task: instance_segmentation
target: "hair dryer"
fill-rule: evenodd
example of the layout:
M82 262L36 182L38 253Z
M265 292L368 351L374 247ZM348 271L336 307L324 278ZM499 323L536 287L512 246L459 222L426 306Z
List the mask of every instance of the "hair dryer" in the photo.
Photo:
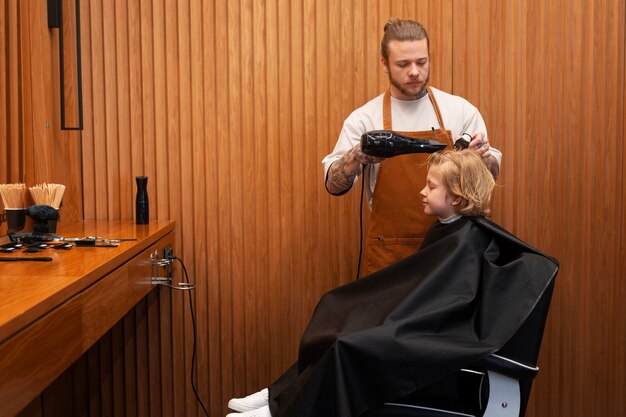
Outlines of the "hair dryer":
M399 155L414 153L432 153L444 149L446 145L436 141L416 139L398 134L392 131L384 130L377 130L364 133L361 137L361 150L366 154L371 156L388 158Z

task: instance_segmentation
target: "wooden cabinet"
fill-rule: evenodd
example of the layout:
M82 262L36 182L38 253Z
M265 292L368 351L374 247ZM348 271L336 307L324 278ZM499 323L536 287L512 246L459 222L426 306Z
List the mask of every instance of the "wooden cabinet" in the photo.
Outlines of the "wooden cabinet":
M162 267L153 265L152 258L162 256L165 246L174 245L174 222L163 221L141 226L122 221L86 221L65 227L61 232L67 237L97 236L109 238L129 238L137 240L124 241L117 247L75 247L70 250L45 249L45 254L29 254L24 256L48 256L54 259L50 262L3 262L0 272L0 292L3 300L0 304L0 409L0 416L14 416L27 405L95 343L155 287L151 281L153 275L163 275Z

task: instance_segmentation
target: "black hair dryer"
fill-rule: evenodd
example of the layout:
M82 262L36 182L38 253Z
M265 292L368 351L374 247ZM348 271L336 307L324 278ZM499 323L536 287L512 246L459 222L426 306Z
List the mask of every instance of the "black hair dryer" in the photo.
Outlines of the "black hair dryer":
M376 130L364 133L361 137L361 150L366 154L371 156L388 158L399 155L414 153L433 153L443 149L447 146L435 140L428 140L416 139L398 134L392 131L386 130Z

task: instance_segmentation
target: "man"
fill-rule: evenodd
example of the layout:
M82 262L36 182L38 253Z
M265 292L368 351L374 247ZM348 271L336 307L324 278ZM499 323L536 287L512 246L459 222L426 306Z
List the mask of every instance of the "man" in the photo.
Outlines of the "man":
M462 133L470 133L472 138L469 147L480 155L495 178L499 173L501 154L497 149L490 147L484 122L478 110L466 100L428 86L431 58L427 32L419 22L409 20L391 19L385 25L381 46L381 62L390 82L389 90L370 101L355 111L346 119L334 150L322 160L325 171L325 187L332 195L342 195L349 191L364 167L368 202L371 211L361 275L367 275L405 258L418 249L431 222L421 210L420 197L416 190L421 189L420 182L426 176L425 154L402 155L386 160L364 154L360 148L360 138L363 133L373 130L392 130L414 138L435 140L452 147L454 138L459 138Z

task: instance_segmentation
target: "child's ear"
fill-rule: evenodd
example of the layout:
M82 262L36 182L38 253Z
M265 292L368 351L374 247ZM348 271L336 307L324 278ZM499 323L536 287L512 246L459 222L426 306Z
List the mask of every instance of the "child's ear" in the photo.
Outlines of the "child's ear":
M452 206L456 206L461 204L462 200L462 198L458 196L454 198L452 202Z

